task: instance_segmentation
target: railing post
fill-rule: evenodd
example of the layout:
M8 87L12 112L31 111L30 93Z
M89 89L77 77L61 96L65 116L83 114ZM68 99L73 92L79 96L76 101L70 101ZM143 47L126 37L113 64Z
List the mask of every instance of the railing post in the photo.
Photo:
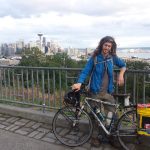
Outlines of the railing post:
M10 89L10 69L8 69L8 89ZM11 90L9 90L9 97L11 100Z
M3 92L2 81L3 79L2 74L2 70L0 68L0 96L3 100Z
M143 73L143 103L145 103L145 73Z
M133 102L135 105L135 100L136 88L136 76L134 72L133 75Z
M24 95L24 80L23 76L24 78L23 73L23 69L21 70L21 74L22 86L22 90L23 102L25 100Z
M55 96L56 92L55 94L56 90L55 92L56 87L55 78L55 70L53 70L53 99L54 97L53 102L53 107L57 106L56 105L56 94Z
M6 99L7 95L7 86L6 83L7 85L6 80L6 74L5 70L7 69L4 69L4 80L5 92L5 98L3 99Z
M38 103L40 101L39 94L39 89L40 91L39 86L39 72L37 68L36 73L36 84L37 88L36 86L37 94L37 98L36 96Z
M29 85L28 72L28 68L26 71L26 77L27 89L27 99L29 103Z
M65 90L67 90L68 86L67 88L68 79L67 70L65 70Z
M47 78L48 82L48 104L50 108L50 79L49 74L50 76L49 71L48 69L47 76L48 80Z
M31 75L32 87L32 101L34 104L34 81L33 72L33 68L31 71Z
M59 88L60 94L59 107L63 106L62 105L62 88L61 75L61 70L59 70Z
M43 109L43 113L45 113L45 95L44 97L45 91L45 87L44 83L45 85L44 78L44 70L42 70L42 97L43 105L42 103Z
M13 68L12 75L12 79L13 85L12 83L13 89L13 100L15 100L15 79L14 70Z

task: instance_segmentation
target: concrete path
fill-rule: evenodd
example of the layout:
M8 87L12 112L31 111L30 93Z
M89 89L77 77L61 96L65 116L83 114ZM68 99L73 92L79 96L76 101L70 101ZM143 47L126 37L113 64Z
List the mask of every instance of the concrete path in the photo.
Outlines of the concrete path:
M54 144L38 140L34 139L35 138L30 138L26 136L24 136L17 134L7 131L3 130L0 130L0 149L3 150L65 150L66 148L59 145Z
M108 144L102 144L99 148L95 148L91 146L90 142L87 143L79 147L77 147L71 148L63 145L57 140L52 132L50 124L43 123L34 121L29 119L25 119L20 117L15 117L10 115L0 114L0 149L3 150L55 150L53 149L60 150L72 150L70 149L79 150L115 150L115 148L114 148Z

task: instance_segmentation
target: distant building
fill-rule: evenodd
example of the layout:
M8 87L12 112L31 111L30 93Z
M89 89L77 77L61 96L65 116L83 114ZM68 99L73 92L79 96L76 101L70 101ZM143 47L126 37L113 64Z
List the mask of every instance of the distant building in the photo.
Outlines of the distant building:
M14 52L21 52L23 50L24 46L24 41L22 40L20 40L16 42L16 51Z
M40 46L40 40L36 40L36 48L37 46L40 50L41 47Z
M30 49L33 47L36 47L37 46L36 42L32 41L31 40L28 44Z
M12 66L17 65L18 65L20 61L20 59L9 59L1 58L0 61L0 65L9 66L14 65Z
M16 44L14 43L10 44L8 44L8 52L9 52L8 56L12 56L15 55L16 49Z
M1 55L5 56L7 54L8 48L8 44L4 43L2 44L1 45Z
M46 37L43 37L42 43L42 47L45 47L46 45Z
M70 56L78 56L79 57L81 53L80 53L78 49L74 48L67 48L67 55Z
M47 43L46 52L45 50L46 55L51 55L55 54L59 52L62 52L63 50L58 43L58 42L51 40L52 41L48 42Z
M86 57L87 57L93 53L93 49L87 48L86 47L85 52Z

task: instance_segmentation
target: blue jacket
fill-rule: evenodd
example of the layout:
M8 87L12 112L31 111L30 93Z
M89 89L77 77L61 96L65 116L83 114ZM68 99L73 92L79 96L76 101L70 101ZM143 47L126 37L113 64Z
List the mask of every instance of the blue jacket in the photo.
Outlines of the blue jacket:
M108 83L108 93L112 93L114 89L113 88L113 71L114 65L118 66L120 68L126 67L126 65L124 61L118 57L116 56L111 56L110 58L104 59L103 55L102 54L98 54L100 55L96 56L96 65L95 62L95 58L91 57L87 63L85 67L82 71L79 77L78 82L79 83L84 83L84 82L87 77L91 72L93 67L94 67L94 70L92 74L90 85L90 90L91 92L96 94L96 93L100 92L100 88L102 84L103 76L104 75L105 63L106 63L108 75L109 80ZM94 66L95 64L95 68Z

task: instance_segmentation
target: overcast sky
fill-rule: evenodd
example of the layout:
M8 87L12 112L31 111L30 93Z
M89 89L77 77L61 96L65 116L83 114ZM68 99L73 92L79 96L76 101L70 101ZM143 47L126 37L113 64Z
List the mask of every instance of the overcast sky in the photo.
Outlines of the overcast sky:
M150 0L0 0L0 42L14 42L20 39L24 39L26 42L38 40L37 33L42 33L49 40L55 40L59 42L62 47L71 47L84 48L89 47L93 48L97 47L99 40L104 36L109 35L113 36L116 40L118 47L129 47L150 46Z

